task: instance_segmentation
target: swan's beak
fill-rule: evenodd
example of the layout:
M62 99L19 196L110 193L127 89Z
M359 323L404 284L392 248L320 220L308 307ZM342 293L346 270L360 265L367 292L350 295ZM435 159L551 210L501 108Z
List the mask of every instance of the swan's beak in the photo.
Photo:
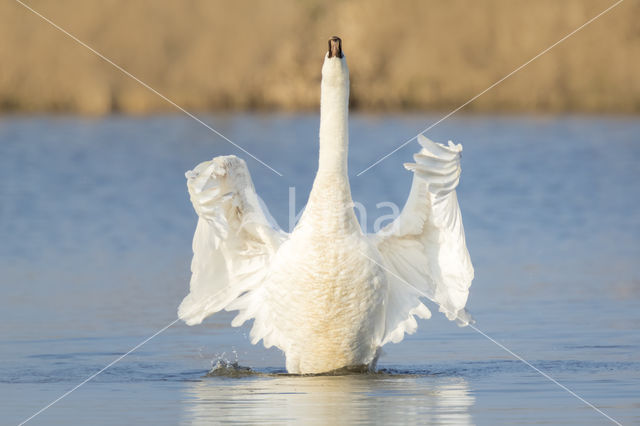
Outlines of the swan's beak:
M343 56L342 52L341 39L336 36L332 36L328 41L328 58L336 57L338 58L342 58Z

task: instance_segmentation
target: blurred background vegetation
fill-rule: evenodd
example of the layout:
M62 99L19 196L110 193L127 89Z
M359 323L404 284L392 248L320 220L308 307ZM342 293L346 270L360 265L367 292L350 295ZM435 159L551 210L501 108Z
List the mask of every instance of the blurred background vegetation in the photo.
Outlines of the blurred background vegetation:
M448 110L461 104L612 4L613 0L509 0L455 1L287 0L263 1L181 0L64 0L26 0L29 5L185 108L196 111L217 110L310 110L318 107L320 70L328 36L341 35L351 71L353 107L364 110ZM4 112L75 112L84 114L149 113L174 110L172 106L15 2L0 2L0 110ZM468 106L465 110L501 112L557 112L640 113L640 0L628 0Z

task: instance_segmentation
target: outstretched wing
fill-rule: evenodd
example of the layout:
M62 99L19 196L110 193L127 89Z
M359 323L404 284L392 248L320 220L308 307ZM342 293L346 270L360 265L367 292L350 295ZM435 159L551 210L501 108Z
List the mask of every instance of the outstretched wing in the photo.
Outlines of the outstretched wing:
M271 258L287 235L279 229L257 195L245 162L235 156L222 156L200 164L194 169L186 173L188 189L193 206L199 217L193 241L193 258L191 266L192 274L189 294L182 302L178 310L179 317L190 325L199 324L207 317L225 308L242 294L258 288L266 279Z
M428 317L429 313L420 301L420 297L426 297L439 305L441 311L451 320L457 320L459 325L467 325L472 319L464 308L474 273L466 245L463 225L456 193L461 171L460 162L462 146L449 142L448 146L433 142L421 135L417 138L423 149L414 156L415 163L406 163L405 168L414 172L410 195L400 215L390 224L372 237L383 258L390 284L385 337L383 343L401 341L404 334L414 332L417 325L413 316Z

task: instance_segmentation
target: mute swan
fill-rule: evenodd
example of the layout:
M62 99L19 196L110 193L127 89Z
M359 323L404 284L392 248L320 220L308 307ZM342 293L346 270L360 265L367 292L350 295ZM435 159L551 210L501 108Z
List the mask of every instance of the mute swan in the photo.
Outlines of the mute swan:
M178 308L179 317L190 325L199 324L207 317L223 309L240 311L231 324L238 327L250 318L254 320L250 335L253 345L263 339L264 347L276 346L285 353L287 372L299 374L322 373L346 367L374 367L380 347L389 342L399 343L406 333L413 333L417 329L416 317L427 319L432 315L420 299L425 297L437 303L448 318L466 326L471 319L464 308L473 276L473 269L466 246L463 226L455 189L459 181L461 145L435 143L422 136L417 138L422 148L405 167L414 173L410 196L396 220L375 235L363 234L354 213L347 170L349 73L339 37L331 37L322 69L319 166L306 208L296 228L289 235L279 229L257 196L246 163L235 156L222 156L202 163L186 174L191 201L199 217L193 241L192 274L189 293Z

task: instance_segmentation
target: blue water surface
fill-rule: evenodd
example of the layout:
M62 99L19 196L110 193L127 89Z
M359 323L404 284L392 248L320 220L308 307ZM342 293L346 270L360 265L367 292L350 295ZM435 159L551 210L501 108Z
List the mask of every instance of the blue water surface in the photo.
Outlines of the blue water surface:
M450 323L431 305L434 316L400 344L386 346L376 375L298 377L285 375L283 354L248 343L248 324L236 330L229 325L233 313L219 313L194 328L178 322L39 415L28 424L137 424L288 423L311 424L401 423L410 424L606 424L610 420L531 368L538 368L622 424L640 424L640 119L593 116L535 117L456 116L427 133L435 141L453 140L464 145L462 178L459 195L469 247L476 270L468 306L477 321L477 331ZM280 176L186 116L84 118L11 116L0 118L0 352L0 414L3 424L18 424L176 319L176 307L188 291L191 238L197 221L186 192L184 172L200 162L225 153L246 158L257 190L282 228L290 228L290 211L299 212L305 204L317 165L317 115L204 115L203 119L278 172ZM353 197L367 208L365 228L371 230L377 218L390 213L376 204L389 201L401 206L408 195L411 176L402 166L419 147L414 141L361 175L357 174L438 118L413 115L355 115L351 122L350 169ZM227 360L253 369L255 374L206 376L212 365ZM532 365L517 359L495 343L499 342Z

